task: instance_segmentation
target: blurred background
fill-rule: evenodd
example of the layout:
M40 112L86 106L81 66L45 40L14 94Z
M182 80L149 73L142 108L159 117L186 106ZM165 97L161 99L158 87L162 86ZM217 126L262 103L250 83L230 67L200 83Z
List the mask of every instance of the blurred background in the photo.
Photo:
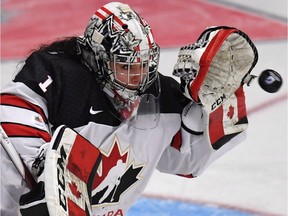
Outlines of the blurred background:
M161 73L171 76L172 70L177 58L178 51L181 46L194 42L207 26L226 25L236 27L248 34L255 43L259 53L259 61L252 73L257 76L265 69L270 68L279 72L284 80L281 90L274 94L267 93L260 88L256 80L250 87L245 86L249 121L250 123L247 140L214 163L200 176L194 179L189 179L155 172L143 196L130 211L128 215L258 215L283 216L287 215L287 68L287 0L251 0L247 1L235 0L164 0L121 0L127 3L151 24L156 41L161 47L160 65L159 69ZM9 82L17 69L18 63L26 58L32 50L41 44L50 42L58 38L76 35L82 35L91 16L98 8L110 1L98 0L72 1L66 0L48 0L44 1L34 0L1 0L1 88Z

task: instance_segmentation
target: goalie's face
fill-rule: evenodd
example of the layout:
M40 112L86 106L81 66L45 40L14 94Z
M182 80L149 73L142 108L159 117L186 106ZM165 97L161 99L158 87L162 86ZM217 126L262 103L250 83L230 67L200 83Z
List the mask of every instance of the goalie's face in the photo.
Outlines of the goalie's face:
M142 86L146 84L146 81L148 77L149 68L148 63L148 61L144 61L133 63L135 62L120 62L112 61L110 66L112 71L113 71L115 82L128 89L133 90L141 89Z

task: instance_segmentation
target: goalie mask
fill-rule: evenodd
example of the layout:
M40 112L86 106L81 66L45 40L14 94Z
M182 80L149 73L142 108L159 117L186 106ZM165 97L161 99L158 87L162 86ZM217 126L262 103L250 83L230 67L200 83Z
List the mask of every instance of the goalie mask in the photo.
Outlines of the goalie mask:
M151 29L147 22L142 18L126 4L116 2L112 2L105 5L96 11L91 18L83 36L85 37L78 37L78 42L81 52L82 57L87 66L93 70L96 74L96 79L101 85L104 91L109 95L112 102L121 115L124 120L135 114L139 104L140 96L157 78L157 74L159 55L159 48L154 41Z

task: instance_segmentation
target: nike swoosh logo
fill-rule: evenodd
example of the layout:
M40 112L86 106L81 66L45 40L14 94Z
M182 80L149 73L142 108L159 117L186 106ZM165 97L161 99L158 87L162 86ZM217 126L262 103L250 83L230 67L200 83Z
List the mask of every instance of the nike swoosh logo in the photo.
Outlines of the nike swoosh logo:
M99 113L103 112L103 110L98 110L100 111L96 110L98 111L93 110L93 109L92 105L89 112L91 113L89 114L95 115Z

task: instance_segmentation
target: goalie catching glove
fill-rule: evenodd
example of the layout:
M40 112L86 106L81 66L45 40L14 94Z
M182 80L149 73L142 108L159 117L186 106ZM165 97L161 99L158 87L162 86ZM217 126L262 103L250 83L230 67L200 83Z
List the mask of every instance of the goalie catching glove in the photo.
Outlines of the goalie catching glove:
M249 74L257 63L258 57L257 49L253 43L245 33L233 27L221 26L207 28L202 34L201 34L196 43L185 46L180 49L177 62L174 67L173 75L180 77L181 83L181 90L185 96L197 103L202 104L208 112L212 112L233 94L235 93L237 89L245 83L249 85L251 81L255 76Z
M243 85L245 82L248 86L255 76L249 74L255 66L258 60L258 53L254 44L245 33L233 27L221 26L208 28L201 34L196 43L185 46L180 49L177 62L174 67L173 75L180 77L180 89L185 96L195 102L201 105L202 111L203 128L204 135L210 143L214 150L217 150L238 134L244 131L247 127L248 123ZM189 108L184 110L185 115L182 116L182 121L186 128L193 129Z

